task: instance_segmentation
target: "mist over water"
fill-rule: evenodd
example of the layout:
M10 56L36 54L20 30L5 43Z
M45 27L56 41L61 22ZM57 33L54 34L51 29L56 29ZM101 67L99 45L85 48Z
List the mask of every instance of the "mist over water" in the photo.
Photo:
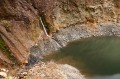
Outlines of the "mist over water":
M63 64L69 64L75 67L80 70L81 73L87 77L90 77L87 79L120 79L120 47L120 38L112 36L113 37L95 37L91 38L83 39L69 43L66 47L63 48L58 51L57 52L45 57L46 60L53 60L58 63Z

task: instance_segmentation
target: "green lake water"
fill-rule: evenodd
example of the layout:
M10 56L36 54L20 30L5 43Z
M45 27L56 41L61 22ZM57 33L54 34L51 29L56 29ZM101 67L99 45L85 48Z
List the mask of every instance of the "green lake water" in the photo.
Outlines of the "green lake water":
M66 47L63 48L58 51L47 56L45 56L45 60L52 60L56 62L57 63L64 64L68 64L73 66L80 70L80 72L86 76L86 77L90 77L87 79L120 79L120 38L118 37L93 37L91 38L83 39L69 43Z

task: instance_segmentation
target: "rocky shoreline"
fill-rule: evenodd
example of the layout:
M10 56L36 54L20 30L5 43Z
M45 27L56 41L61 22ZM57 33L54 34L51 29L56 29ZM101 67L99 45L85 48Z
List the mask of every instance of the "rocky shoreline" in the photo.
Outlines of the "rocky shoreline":
M12 72L8 70L3 68L4 69L0 69L0 79L85 79L84 75L81 74L80 71L73 67L67 64L57 64L52 61L48 62L40 62L36 64L32 67L28 69L24 68L26 69L22 68L24 69L21 68L14 72L16 72L14 75L10 73L12 73L15 71L12 71Z
M32 68L28 70L27 75L28 76L24 76L24 79L85 79L83 75L80 73L80 71L73 67L69 65L65 64L57 64L51 61L46 63L44 62L39 63L35 65L34 64L34 68L33 66Z
M45 55L51 53L58 50L63 47L64 47L70 42L81 39L90 37L101 36L112 36L112 35L116 36L120 36L120 0L43 0L11 0L1 0L0 3L0 39L3 39L0 41L1 43L1 48L5 48L4 49L0 49L1 56L0 61L2 66L7 64L7 66L12 65L17 62L18 64L22 65L28 63L29 68L34 66L34 64L35 64L43 60L43 55ZM48 31L46 31L49 35L53 34L51 35L53 36L46 38L44 32L44 28ZM4 56L7 56L7 51L11 57L11 58ZM9 50L6 51L6 49L3 45L7 46ZM46 25L43 29L41 25ZM12 62L11 64L10 62L6 60L11 60ZM6 53L4 55L4 51L5 49ZM104 23L106 22L111 22L109 23ZM15 59L17 61L12 61ZM41 20L40 22L40 18L41 16ZM14 57L11 56L14 55ZM13 58L13 60L10 59Z
M93 37L102 36L116 36L120 37L120 24L118 23L102 23L98 25L97 26L96 28L86 27L86 25L79 25L79 24L74 26L66 27L68 28L63 28L56 33L54 34L53 35L51 38L40 40L40 42L31 48L31 52L29 60L29 64L27 65L30 66L32 68L34 68L34 64L39 63L41 60L42 62L43 56L55 51L59 50L60 48L65 47L68 43L73 41L78 40L85 38ZM62 79L69 79L71 78L65 78L65 77ZM74 79L73 77L75 76L72 76L71 79ZM71 72L70 68L69 70L68 68L69 72ZM43 78L43 79L47 79L45 78L47 77ZM56 65L59 66L59 64ZM75 74L78 75L78 73ZM78 77L77 79L79 79ZM80 79L82 79L81 77ZM63 67L64 69L64 66Z
M120 34L120 24L118 23L102 23L104 24L99 24L97 27L97 28L86 27L86 25L79 25L79 24L74 26L66 27L68 28L63 28L56 33L54 34L53 35L51 38L40 40L40 41L37 45L32 47L31 50L30 58L29 59L29 64L27 64L31 67L35 64L41 61L42 61L43 57L42 56L58 50L63 47L64 47L70 42L81 39L90 37L105 36L118 36L119 38Z
M96 28L86 27L86 25L79 25L79 24L74 26L66 27L68 28L63 28L56 33L52 35L54 36L52 37L47 39L43 39L42 42L40 39L40 41L37 45L32 47L31 50L31 52L29 62L32 64L43 58L42 56L58 50L63 47L64 47L70 42L81 39L90 37L105 36L118 36L119 38L120 34L120 23L100 23L102 24L98 24Z
M28 67L31 67L27 69L26 68L21 70L21 69L18 71L16 72L20 75L17 75L18 76L17 78L16 76L13 78L17 79L23 75L22 77L24 77L26 77L22 79L29 79L29 76L31 76L39 79L40 76L43 79L50 79L52 77L56 77L56 79L60 78L61 79L85 79L85 77L75 68L71 66L66 64L67 65L63 64L57 64L53 62L51 63L49 60L46 64L46 62L42 62L43 58L43 56L58 50L63 47L65 47L68 43L73 41L82 39L91 37L104 36L116 36L120 37L120 24L118 23L102 23L98 25L97 26L96 28L86 27L86 25L82 25L78 24L79 25L72 26L65 28L60 29L56 34L55 32L51 38L49 38L40 40L40 42L31 48L31 51L29 60ZM57 72L56 76L50 75L49 76L49 78L47 78L48 76L49 75L45 75L50 73L45 70L49 70L48 71L50 70L49 68L53 68L52 69L53 70L57 70L55 72ZM71 76L69 72L73 72L71 71L75 72L73 71L77 72ZM39 72L36 70L40 69L44 71L43 72ZM37 75L36 74L32 74L33 72L37 72L38 76L37 78ZM43 74L44 76L44 78L40 75L38 74ZM52 64L53 66L54 64L55 68L51 67ZM67 66L67 71L64 70L64 68L66 68ZM26 74L22 74L23 73L25 72ZM54 72L52 73L50 74L54 74ZM41 69L42 67L44 69ZM33 71L30 70L32 69ZM25 75L27 74L27 76ZM47 68L44 68L45 67Z

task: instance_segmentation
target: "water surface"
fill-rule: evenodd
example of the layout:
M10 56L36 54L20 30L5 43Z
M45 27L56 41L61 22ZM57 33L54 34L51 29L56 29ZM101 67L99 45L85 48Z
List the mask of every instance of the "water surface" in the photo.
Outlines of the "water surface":
M84 39L77 41L69 43L67 46L61 49L55 53L49 55L44 58L47 60L52 60L58 63L63 64L69 64L79 69L81 73L86 75L86 77L90 77L92 79L120 79L120 47L120 38L118 37L93 37L95 38L90 38Z

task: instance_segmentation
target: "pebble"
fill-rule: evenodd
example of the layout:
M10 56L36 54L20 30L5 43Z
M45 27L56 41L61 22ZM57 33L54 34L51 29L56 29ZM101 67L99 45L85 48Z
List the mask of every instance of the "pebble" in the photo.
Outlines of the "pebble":
M4 72L0 72L0 76L4 77L5 79L7 76L8 75Z

